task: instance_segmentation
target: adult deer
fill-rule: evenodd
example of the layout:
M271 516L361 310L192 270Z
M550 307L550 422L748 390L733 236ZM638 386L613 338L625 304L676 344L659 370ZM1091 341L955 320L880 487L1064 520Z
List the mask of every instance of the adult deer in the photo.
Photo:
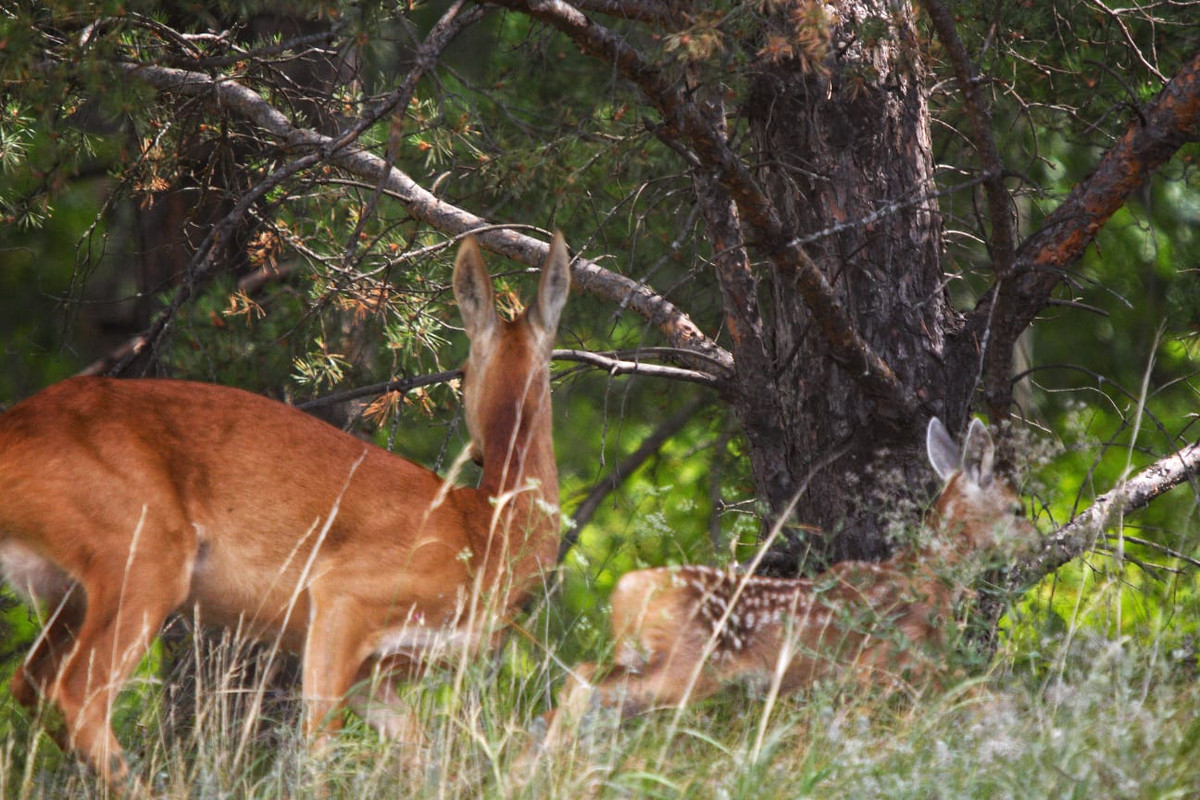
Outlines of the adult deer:
M484 466L479 488L453 488L432 472L280 403L230 388L166 380L70 379L47 389L0 415L0 567L11 584L50 613L39 638L12 680L12 694L28 708L41 696L59 708L66 724L59 741L82 755L108 783L118 782L129 772L108 719L114 697L172 610L195 607L204 623L237 626L301 655L307 731L318 743L341 725L339 711L351 688L369 682L380 663L391 674L417 672L440 640L468 648L488 641L494 627L485 622L518 609L543 571L554 567L559 529L557 472L552 439L548 359L570 284L568 248L557 234L544 264L536 302L512 322L496 314L491 282L475 241L466 239L458 252L452 286L471 345L462 386L472 454ZM386 679L372 698L349 697L351 703L386 734L405 727Z
M919 688L941 676L952 610L971 579L960 567L986 553L1012 549L1035 534L1013 489L993 475L993 441L983 424L973 419L961 452L937 417L929 422L926 439L928 458L945 485L927 520L923 544L882 563L842 562L812 579L769 579L703 567L655 568L625 574L611 596L615 667L596 681L596 664L581 665L563 689L563 701L546 735L545 746L556 745L593 703L618 708L624 718L655 707L677 706L709 696L729 681L750 679L790 693L825 679L849 679L863 686L882 684L895 688Z

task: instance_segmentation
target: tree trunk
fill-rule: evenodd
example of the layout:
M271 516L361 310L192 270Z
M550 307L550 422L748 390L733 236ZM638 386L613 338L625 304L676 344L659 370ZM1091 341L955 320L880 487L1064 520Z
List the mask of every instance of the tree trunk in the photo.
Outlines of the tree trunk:
M942 357L947 333L959 324L941 284L941 227L934 192L928 97L912 12L905 2L839 0L829 22L827 55L821 63L797 57L766 59L752 87L748 115L760 154L761 178L780 214L830 282L863 338L932 413L940 414L953 430L964 420L969 397L947 396ZM808 486L798 502L795 520L819 526L825 534L806 540L787 536L774 547L771 562L778 572L808 556L820 562L881 557L889 550L886 519L912 520L933 479L919 451L925 419L890 419L887 405L876 403L856 378L831 358L828 340L815 329L810 310L800 301L794 277L773 272L770 283L771 348L782 418L780 432L794 484ZM794 36L794 16L771 19L772 33Z

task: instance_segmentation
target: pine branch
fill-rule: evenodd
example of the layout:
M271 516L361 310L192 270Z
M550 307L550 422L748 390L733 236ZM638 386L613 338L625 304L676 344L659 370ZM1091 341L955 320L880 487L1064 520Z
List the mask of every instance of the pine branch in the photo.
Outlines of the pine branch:
M163 91L189 96L210 96L224 108L239 114L278 140L286 150L305 154L282 169L289 175L320 162L330 164L369 181L376 182L401 202L413 217L451 235L460 236L478 232L479 243L487 249L533 267L540 266L548 251L547 243L488 222L470 212L441 200L395 166L389 167L385 159L356 146L344 136L333 138L309 129L296 127L257 92L235 81L189 71L152 65L126 63L119 65L129 76ZM695 351L706 365L714 361L723 365L724 378L732 373L733 359L729 353L709 339L681 309L641 283L605 269L593 261L578 257L572 264L573 288L628 307L658 329L672 346L682 351L678 361L689 366L686 352Z

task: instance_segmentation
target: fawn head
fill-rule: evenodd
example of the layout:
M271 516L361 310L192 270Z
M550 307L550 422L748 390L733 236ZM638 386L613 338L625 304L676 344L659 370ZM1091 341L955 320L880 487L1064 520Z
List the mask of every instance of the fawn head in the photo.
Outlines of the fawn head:
M929 421L926 440L928 459L945 484L931 514L930 526L952 552L961 555L979 551L1012 554L1036 538L1036 530L1026 518L1024 506L1018 494L1006 480L994 474L994 442L984 424L977 419L972 420L960 450L941 421L935 417Z

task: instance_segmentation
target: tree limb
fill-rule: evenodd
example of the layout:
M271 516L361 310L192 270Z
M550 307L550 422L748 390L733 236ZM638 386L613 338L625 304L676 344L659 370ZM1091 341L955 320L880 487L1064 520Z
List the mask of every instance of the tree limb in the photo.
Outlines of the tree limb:
M994 416L1006 416L1011 403L1011 356L1016 340L1045 305L1071 265L1081 257L1106 222L1150 176L1188 142L1200 139L1200 52L1187 62L1138 118L1132 122L1120 140L1103 155L1095 171L1079 183L1018 250L1012 274L983 297L968 317L964 347L974 347L980 342L987 340L983 369L987 402Z
M257 92L235 81L190 71L137 63L122 63L117 66L128 75L163 91L190 96L212 96L222 107L234 111L277 139L288 150L304 153L380 185L398 199L413 217L451 235L464 235L483 229L478 238L485 248L528 265L539 267L548 252L548 244L511 230L490 226L485 220L438 198L396 167L388 167L386 160L345 140L345 136L334 138L294 125ZM571 266L574 288L629 307L658 329L671 345L684 351L696 351L708 361L722 364L726 377L732 373L733 360L730 354L706 336L682 310L641 283L601 267L593 261L577 258ZM686 364L686 354L679 357Z
M414 66L403 83L355 124L336 138L326 137L322 147L308 151L267 175L239 198L233 209L210 229L190 259L180 284L167 308L158 314L142 337L143 341L133 348L108 371L112 374L121 373L146 347L153 351L183 305L212 268L225 243L233 234L241 219L259 199L291 176L315 165L332 153L341 152L372 125L396 108L406 106L419 78L436 63L438 56L459 32L486 13L485 9L474 8L459 18L461 0L439 19L418 51ZM232 99L239 107L251 109L255 123L268 129L296 130L282 113L265 103L259 95L233 82L227 82ZM201 73L173 70L181 75L208 77ZM128 69L133 65L117 64L118 69ZM168 70L162 67L157 68L141 65L148 69Z
M714 388L721 388L724 382L718 376L700 371L627 360L605 354L582 350L568 349L561 349L552 351L551 359L580 362L602 369L611 375L634 374L696 383Z
M406 393L414 389L448 381L461 377L462 373L461 368L437 373L397 379L391 381L363 386L315 398L294 404L296 408L307 411L365 397L380 395L391 392Z
M1036 555L1019 565L1012 575L1017 585L1028 585L1092 548L1104 527L1114 519L1146 506L1152 501L1172 488L1200 474L1200 440L1155 462L1113 489L1097 498L1090 507L1042 541Z
M575 349L560 349L552 351L551 360L579 362L600 368L612 375L630 374L696 383L715 388L721 383L714 375L691 370L626 360L607 354ZM395 379L390 381L362 386L296 403L297 408L309 410L348 401L395 391L405 393L414 389L448 381L461 377L461 368L436 373Z

